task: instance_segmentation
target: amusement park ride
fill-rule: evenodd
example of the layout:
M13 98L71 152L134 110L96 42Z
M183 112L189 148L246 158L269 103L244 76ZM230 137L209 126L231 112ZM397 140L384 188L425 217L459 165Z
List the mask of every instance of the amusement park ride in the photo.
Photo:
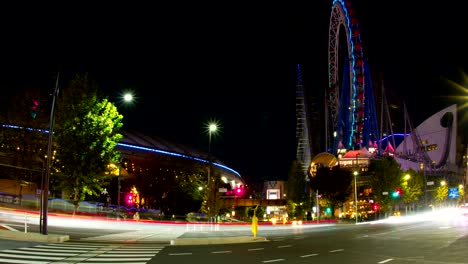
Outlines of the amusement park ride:
M359 24L356 16L356 12L351 5L350 1L340 0L334 0L332 5L329 26L328 59L328 87L325 91L324 109L325 131L325 151L318 154L317 149L312 149L312 134L318 131L310 131L311 123L310 106L305 95L302 79L301 65L298 65L296 87L296 132L297 150L296 159L302 161L306 175L310 167L311 161L316 161L316 157L327 153L338 161L342 158L357 159L356 155L360 154L359 158L370 157L377 157L385 155L394 155L396 146L394 134L392 128L388 106L383 87L383 81L381 81L380 114L378 122L376 103L368 60L364 53ZM418 160L424 159L425 163L430 163L429 158L422 153L414 153ZM417 133L411 133L411 137L418 137ZM424 148L419 146L414 148L420 150ZM421 140L414 140L418 145ZM346 55L343 59L339 55ZM329 157L326 162L330 161Z
M334 1L331 12L329 30L328 60L329 70L329 84L326 94L327 98L326 103L327 114L326 121L326 150L335 154L346 151L360 148L366 146L371 148L379 137L377 126L377 121L372 84L369 67L366 59L364 55L359 25L349 1ZM343 71L340 71L339 44L344 42L340 42L340 29L344 29L347 46L347 58L344 60ZM342 76L339 75L343 72Z

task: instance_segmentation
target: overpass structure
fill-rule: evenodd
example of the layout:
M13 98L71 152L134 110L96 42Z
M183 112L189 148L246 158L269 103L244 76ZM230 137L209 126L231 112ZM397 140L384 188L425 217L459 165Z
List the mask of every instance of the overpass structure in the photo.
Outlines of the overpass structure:
M275 206L283 206L287 205L287 200L283 199L245 199L229 197L225 197L221 199L218 205L219 206L221 206L218 208L226 208L240 206L247 207L260 206L258 207Z

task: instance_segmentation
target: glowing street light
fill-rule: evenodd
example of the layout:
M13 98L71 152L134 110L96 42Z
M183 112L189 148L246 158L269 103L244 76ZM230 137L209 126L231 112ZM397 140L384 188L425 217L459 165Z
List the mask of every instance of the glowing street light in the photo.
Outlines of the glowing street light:
M128 93L124 94L123 98L125 102L131 102L133 99L133 95L131 93Z
M209 147L208 151L210 154L211 150L211 141L212 133L216 133L217 129L218 128L216 123L210 123L208 127L209 141Z

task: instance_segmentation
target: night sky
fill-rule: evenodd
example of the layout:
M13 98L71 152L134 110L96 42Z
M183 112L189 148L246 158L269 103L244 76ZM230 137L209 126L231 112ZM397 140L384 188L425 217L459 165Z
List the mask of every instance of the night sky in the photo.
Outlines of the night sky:
M116 102L124 118L124 128L133 129L181 143L204 151L208 151L207 121L218 120L222 132L212 138L211 147L212 153L247 179L285 179L291 162L295 157L295 92L297 63L302 64L306 92L320 98L328 84L327 55L329 14L332 0L285 6L138 6L134 5L98 7L84 6L37 12L33 11L11 12L3 19L3 56L0 60L2 67L2 91L14 93L19 86L36 85L51 89L54 73L60 65L64 76L78 69L88 71L91 77L97 79L112 101ZM401 1L353 1L361 27L364 53L370 62L372 76L383 75L388 98L395 103L406 102L413 123L418 124L441 109L461 100L447 97L466 94L443 81L447 79L467 87L462 75L468 72L468 21L457 1L450 0L434 5L417 4ZM136 100L132 107L119 105L120 94L127 90L135 92Z

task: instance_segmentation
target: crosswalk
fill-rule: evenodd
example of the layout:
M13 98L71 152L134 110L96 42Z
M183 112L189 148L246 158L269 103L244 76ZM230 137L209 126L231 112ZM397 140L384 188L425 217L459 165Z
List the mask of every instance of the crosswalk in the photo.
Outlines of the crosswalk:
M20 263L43 264L53 263L58 264L84 263L89 264L100 263L98 264L112 263L119 264L117 263L145 264L158 254L164 247L164 245L142 244L117 244L70 242L43 244L37 246L12 249L0 250L0 263Z

